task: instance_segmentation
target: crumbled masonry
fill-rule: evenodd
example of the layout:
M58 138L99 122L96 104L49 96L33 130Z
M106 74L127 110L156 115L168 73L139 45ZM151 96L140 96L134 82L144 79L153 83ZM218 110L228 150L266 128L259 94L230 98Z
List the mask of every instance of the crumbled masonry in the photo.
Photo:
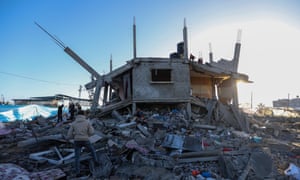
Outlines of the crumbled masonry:
M115 110L110 114L103 116L97 116L90 119L97 133L90 138L97 150L97 154L101 160L101 166L95 166L89 153L83 150L81 158L82 179L198 179L256 179L290 179L284 172L292 162L295 166L300 166L300 140L298 134L299 118L275 117L267 117L246 113L237 108L230 105L224 105L217 101L198 98L199 104L193 104L191 121L187 119L183 106L153 105L140 107L143 115L139 117L131 115L126 108ZM47 119L39 118L30 122L19 121L8 123L0 127L11 130L0 135L0 179L10 179L24 177L47 179L76 179L73 174L73 167L74 155L71 142L67 142L64 138L69 127L70 122L55 124L56 119ZM207 101L216 101L214 106L208 105ZM13 169L19 173L11 174L10 169Z

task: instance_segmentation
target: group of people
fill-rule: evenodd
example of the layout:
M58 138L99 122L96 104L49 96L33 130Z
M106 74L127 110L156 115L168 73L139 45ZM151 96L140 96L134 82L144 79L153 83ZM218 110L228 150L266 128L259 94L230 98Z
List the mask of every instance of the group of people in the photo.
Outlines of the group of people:
M79 103L75 103L75 104L72 102L69 103L68 112L69 112L69 116L68 120L74 121L75 119L75 115L79 113L78 112L82 110L81 105ZM58 106L57 115L57 123L62 122L63 120L63 112L64 104L62 104Z

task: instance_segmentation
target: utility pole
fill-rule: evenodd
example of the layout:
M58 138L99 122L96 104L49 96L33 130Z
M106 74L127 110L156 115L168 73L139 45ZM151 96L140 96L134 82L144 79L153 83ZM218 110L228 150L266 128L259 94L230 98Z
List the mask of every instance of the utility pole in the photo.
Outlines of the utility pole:
M79 98L81 98L82 86L81 84L79 87Z

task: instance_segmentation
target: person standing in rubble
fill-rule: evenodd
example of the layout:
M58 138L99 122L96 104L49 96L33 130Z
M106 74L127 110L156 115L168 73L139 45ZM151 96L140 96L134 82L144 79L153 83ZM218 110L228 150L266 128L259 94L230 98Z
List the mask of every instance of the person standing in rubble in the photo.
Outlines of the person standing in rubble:
M64 121L63 120L62 113L63 115L63 109L64 105L63 104L58 106L57 117L57 123Z
M74 114L75 116L75 106L73 102L71 102L70 101L69 106L70 120L73 121L75 117Z
M89 149L92 155L92 156L96 166L100 164L96 155L95 149L93 145L89 142L89 137L94 134L94 129L90 123L86 118L83 111L82 110L78 112L78 114L75 120L71 125L68 131L67 135L67 139L74 139L75 159L75 170L76 176L80 176L80 155L82 147L85 147Z
M75 105L75 109L76 113L77 113L82 110L81 105L77 102Z

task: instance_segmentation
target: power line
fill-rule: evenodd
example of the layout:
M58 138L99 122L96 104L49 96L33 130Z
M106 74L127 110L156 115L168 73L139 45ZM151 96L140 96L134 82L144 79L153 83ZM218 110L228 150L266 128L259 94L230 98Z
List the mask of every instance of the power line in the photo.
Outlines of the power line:
M59 85L74 86L79 86L78 84L64 83L57 82L45 80L34 78L30 77L17 74L11 73L0 71L1 75L2 74L8 75L21 78L28 79L41 82L53 84Z

